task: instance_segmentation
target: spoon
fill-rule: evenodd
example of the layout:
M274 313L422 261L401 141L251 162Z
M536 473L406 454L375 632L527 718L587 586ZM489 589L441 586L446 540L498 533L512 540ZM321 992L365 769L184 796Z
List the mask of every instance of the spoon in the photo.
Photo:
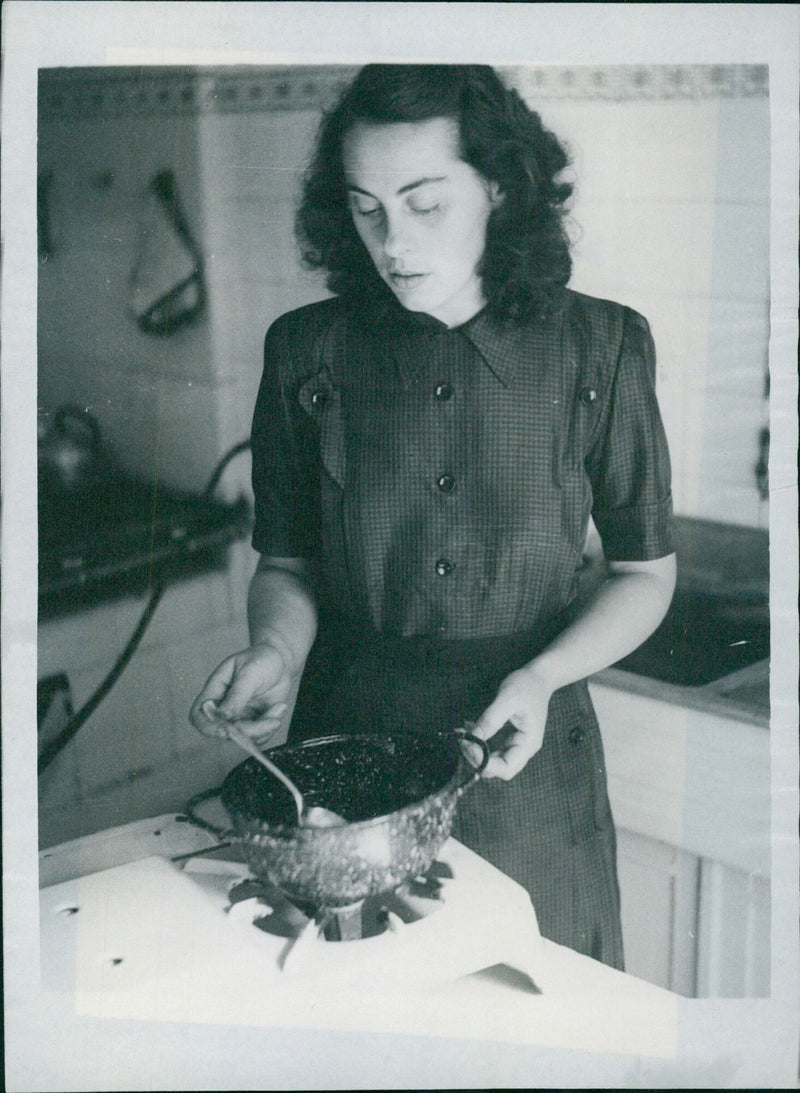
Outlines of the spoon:
M283 783L293 796L298 816L298 827L329 827L345 825L347 821L334 812L319 806L306 807L302 793L286 774L262 753L249 737L239 729L236 723L227 719L220 713L213 700L207 700L203 705L202 710L209 718L219 721L224 721L228 737L254 758Z

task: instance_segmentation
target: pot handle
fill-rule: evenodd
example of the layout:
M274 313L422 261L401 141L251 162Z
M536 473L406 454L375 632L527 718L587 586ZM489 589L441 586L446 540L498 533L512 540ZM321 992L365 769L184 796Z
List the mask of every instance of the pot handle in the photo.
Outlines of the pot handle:
M460 739L478 745L482 752L482 757L480 763L472 769L464 783L456 788L457 795L460 796L476 781L487 766L491 753L487 742L481 738L476 736L464 728L459 728L455 730L455 735Z
M220 796L221 787L216 787L209 790L202 791L191 798L185 807L184 812L192 824L209 832L222 841L226 842L235 837L235 832L230 829L220 828L197 815L196 808L206 800Z

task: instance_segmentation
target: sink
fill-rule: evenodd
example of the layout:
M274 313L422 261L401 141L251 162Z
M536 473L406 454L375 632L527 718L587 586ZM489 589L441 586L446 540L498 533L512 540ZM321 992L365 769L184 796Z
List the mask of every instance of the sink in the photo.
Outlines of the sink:
M700 687L721 679L769 657L770 647L769 606L763 598L726 596L679 587L675 593L671 607L661 625L642 646L618 662L615 667L649 678L685 687Z

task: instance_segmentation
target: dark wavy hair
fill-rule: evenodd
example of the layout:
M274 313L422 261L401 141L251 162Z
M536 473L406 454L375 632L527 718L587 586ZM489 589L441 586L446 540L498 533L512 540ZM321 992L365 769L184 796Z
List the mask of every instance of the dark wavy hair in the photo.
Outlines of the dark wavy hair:
M382 282L356 231L348 205L342 155L344 135L359 121L374 123L417 122L445 116L458 124L461 158L487 180L496 182L505 199L490 213L485 251L478 268L488 309L498 320L519 322L539 310L551 294L553 287L567 284L571 273L570 245L563 220L573 185L557 178L570 162L563 146L515 91L506 87L490 65L365 65L332 108L323 116L313 156L305 177L295 227L305 265L328 271L327 285L333 293L351 298L373 295Z

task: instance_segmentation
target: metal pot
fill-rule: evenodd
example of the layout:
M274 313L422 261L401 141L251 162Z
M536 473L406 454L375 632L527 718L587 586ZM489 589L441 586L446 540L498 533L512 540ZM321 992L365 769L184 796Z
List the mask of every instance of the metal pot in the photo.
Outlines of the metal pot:
M319 805L340 814L347 822L340 827L298 827L292 799L282 784L251 758L232 770L220 788L197 794L185 809L191 820L225 840L239 844L254 876L279 888L290 900L317 908L342 908L372 895L392 890L409 879L425 874L450 833L457 801L487 765L490 752L485 742L462 730L450 734L332 735L272 749L270 755L300 788L308 806ZM218 795L232 820L232 830L224 831L196 815L198 804ZM482 762L475 768L466 759L459 743L464 738L482 750Z

